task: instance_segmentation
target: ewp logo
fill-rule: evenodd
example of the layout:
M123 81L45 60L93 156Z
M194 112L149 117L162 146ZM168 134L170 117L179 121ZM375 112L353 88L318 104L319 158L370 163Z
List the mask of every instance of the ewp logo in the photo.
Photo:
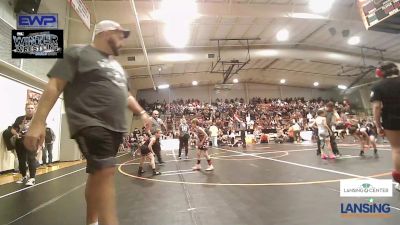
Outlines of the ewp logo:
M22 14L17 16L17 29L40 29L44 28L51 29L57 29L58 27L58 14Z

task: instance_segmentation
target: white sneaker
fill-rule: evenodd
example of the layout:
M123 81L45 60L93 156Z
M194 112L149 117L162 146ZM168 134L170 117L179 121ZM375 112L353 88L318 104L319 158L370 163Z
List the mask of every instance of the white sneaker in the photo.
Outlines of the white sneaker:
M206 171L210 171L214 170L214 169L213 165L209 165L206 170Z
M31 178L29 179L28 179L25 185L27 186L31 186L35 185L35 178Z
M199 164L197 164L191 168L194 170L200 170L201 169L201 165Z
M400 191L400 183L396 183L394 187L396 190Z
M187 156L185 156L185 159L188 160L190 158Z
M23 177L16 181L17 184L21 184L27 181L27 177L25 177L27 176Z

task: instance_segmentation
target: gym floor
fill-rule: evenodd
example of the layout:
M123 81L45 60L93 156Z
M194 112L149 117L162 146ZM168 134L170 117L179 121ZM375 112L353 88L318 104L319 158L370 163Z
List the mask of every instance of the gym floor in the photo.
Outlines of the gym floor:
M152 225L199 225L203 224L212 225L245 225L268 224L287 225L380 224L398 224L400 220L400 192L395 190L392 198L374 198L376 203L389 203L391 207L390 218L343 218L341 212L341 203L368 203L368 198L341 198L339 194L339 179L370 177L385 179L391 179L391 152L387 145L379 146L379 157L374 157L372 151L367 151L365 157L359 157L359 144L339 144L339 149L343 155L341 159L331 160L321 160L316 154L316 144L266 144L250 146L245 150L241 148L223 148L211 149L215 171L205 173L206 161L202 159L203 171L190 171L195 162L195 151L190 149L189 160L177 160L177 151L164 151L164 158L166 164L159 169L163 174L159 176L152 176L150 167L145 166L146 172L142 178L136 177L138 159L132 160L132 155L124 154L118 156L119 165L116 180L118 214L121 225L141 224ZM85 210L84 193L86 176L84 163L37 176L37 186L27 188L20 184L11 183L0 186L0 224L39 225L72 225L85 224Z

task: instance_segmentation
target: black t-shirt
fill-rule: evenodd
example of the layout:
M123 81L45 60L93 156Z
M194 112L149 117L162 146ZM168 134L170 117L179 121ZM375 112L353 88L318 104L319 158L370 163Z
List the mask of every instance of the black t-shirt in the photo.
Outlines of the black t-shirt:
M154 143L152 147L153 151L157 151L156 152L161 150L160 139L161 138L156 138Z
M30 125L30 124L32 117L20 116L18 117L17 117L13 125L12 126L19 134L23 136L27 132Z
M91 126L99 126L116 132L127 133L127 127L125 119L125 114L127 106L128 90L128 85L126 76L124 71L120 64L114 59L89 45L84 46L76 46L65 49L64 58L58 60L48 74L48 77L54 77L62 79L68 82L64 90L64 98L66 111L71 137L74 137L81 129Z
M148 155L146 154L150 153L150 150L148 146L150 142L150 139L148 140L140 147L141 153L143 155Z
M371 102L376 101L381 101L383 106L382 109L382 117L393 116L400 117L400 77L394 77L390 78L383 79L371 88L371 93L370 97Z

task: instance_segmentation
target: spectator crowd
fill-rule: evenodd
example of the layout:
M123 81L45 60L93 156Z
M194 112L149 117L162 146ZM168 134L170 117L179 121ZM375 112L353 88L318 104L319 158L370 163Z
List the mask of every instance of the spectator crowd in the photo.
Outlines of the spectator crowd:
M164 132L164 138L179 138L179 126L183 117L188 121L196 118L201 122L201 126L205 128L207 132L212 133L209 129L213 125L218 128L218 145L226 145L244 144L235 141L235 137L239 136L240 130L240 121L245 122L245 129L247 134L253 134L257 143L265 141L263 135L270 133L275 133L277 142L301 142L300 131L309 130L313 130L310 126L316 116L318 109L322 108L329 102L333 103L336 111L343 122L348 120L348 116L354 114L348 101L336 102L319 98L308 100L301 98L271 99L257 97L250 99L247 104L243 98L229 99L217 99L211 103L206 103L196 99L189 99L185 100L181 99L175 100L170 103L157 101L152 103L148 103L143 99L139 101L146 111L150 113L155 109L162 115L165 122L166 128ZM126 140L126 146L136 146L136 143L140 143L141 137L145 131L145 127L140 130L137 127L129 136ZM190 134L191 140L197 139L192 132Z

